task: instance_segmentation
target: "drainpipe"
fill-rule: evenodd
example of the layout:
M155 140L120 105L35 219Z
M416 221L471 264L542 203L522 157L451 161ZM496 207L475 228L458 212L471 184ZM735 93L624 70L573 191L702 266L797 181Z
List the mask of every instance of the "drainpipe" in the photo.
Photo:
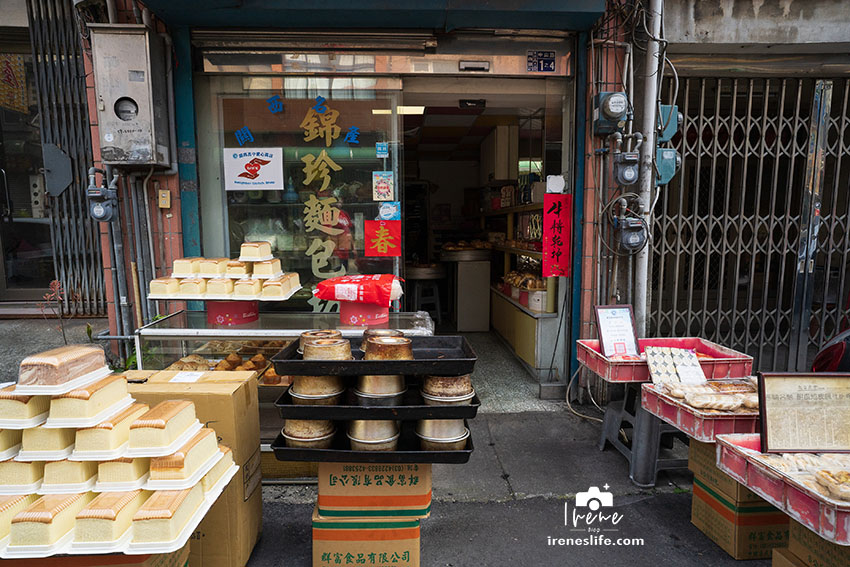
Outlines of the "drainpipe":
M641 146L640 157L639 189L641 213L649 234L646 236L651 237L651 200L655 175L653 162L656 143L656 113L658 94L659 77L662 67L660 59L660 43L658 39L660 35L663 5L663 0L649 0L647 9L650 35L647 42L641 130L644 135L644 141ZM634 305L636 330L639 337L646 337L649 298L648 296L650 245L648 244L637 254L635 265Z
M118 286L118 296L114 297L121 314L121 334L128 335L132 332L132 315L129 303L127 279L125 265L125 256L120 215L121 208L120 206L116 208L116 215L110 223L110 236L112 243ZM105 165L106 177L109 181L109 188L117 191L117 186L119 175L113 172L113 166Z
M108 23L117 23L117 12L115 0L106 0Z

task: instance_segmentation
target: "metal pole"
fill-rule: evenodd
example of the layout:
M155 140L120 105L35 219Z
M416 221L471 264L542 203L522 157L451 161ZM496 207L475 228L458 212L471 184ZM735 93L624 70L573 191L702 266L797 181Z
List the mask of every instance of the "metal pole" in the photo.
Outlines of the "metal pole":
M656 143L656 115L659 79L658 74L662 68L660 57L660 43L658 39L660 35L663 4L663 0L650 0L647 7L648 29L650 33L647 44L641 130L644 135L644 141L641 146L640 157L639 192L643 218L651 235L651 201L655 175L653 163ZM646 337L649 273L649 259L652 247L649 243L637 254L635 265L634 308L638 337Z

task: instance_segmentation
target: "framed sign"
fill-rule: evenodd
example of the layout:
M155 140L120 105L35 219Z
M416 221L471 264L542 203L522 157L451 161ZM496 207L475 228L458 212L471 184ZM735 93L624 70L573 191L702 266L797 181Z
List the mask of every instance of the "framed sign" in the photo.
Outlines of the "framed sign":
M616 356L640 356L635 328L632 305L603 305L595 307L598 334L601 348L603 355L607 357Z
M759 383L761 426L761 447L763 453L796 452L850 452L850 374L810 373L761 373Z

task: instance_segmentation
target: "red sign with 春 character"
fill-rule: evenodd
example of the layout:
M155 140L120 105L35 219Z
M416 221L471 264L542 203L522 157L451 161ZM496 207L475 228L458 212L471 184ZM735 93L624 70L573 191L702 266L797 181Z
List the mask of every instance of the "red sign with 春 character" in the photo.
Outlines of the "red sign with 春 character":
M571 219L572 215L571 208L571 195L552 193L547 193L544 197L543 242L543 268L542 273L543 277L562 276L570 276L571 245Z
M379 220L377 221L365 220L365 256L392 257L397 257L401 256L401 221L395 220Z

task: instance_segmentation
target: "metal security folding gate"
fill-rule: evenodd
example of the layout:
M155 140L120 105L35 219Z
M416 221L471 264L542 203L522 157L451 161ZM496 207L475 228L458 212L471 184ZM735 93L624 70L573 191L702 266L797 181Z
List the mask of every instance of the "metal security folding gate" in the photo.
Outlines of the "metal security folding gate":
M79 24L72 0L28 0L27 4L38 97L39 120L46 170L52 167L46 157L61 151L71 160L71 183L61 194L48 199L52 243L55 257L56 277L68 292L65 299L65 311L71 314L105 315L105 296L100 241L97 225L89 218L86 200L87 172L92 163L92 154L87 105L85 73Z
M809 370L815 353L829 338L850 325L850 117L850 83L847 79L833 80L774 78L687 78L680 81L676 103L684 116L682 131L672 142L683 157L682 169L668 186L660 191L654 213L650 336L701 336L754 355L758 370Z

